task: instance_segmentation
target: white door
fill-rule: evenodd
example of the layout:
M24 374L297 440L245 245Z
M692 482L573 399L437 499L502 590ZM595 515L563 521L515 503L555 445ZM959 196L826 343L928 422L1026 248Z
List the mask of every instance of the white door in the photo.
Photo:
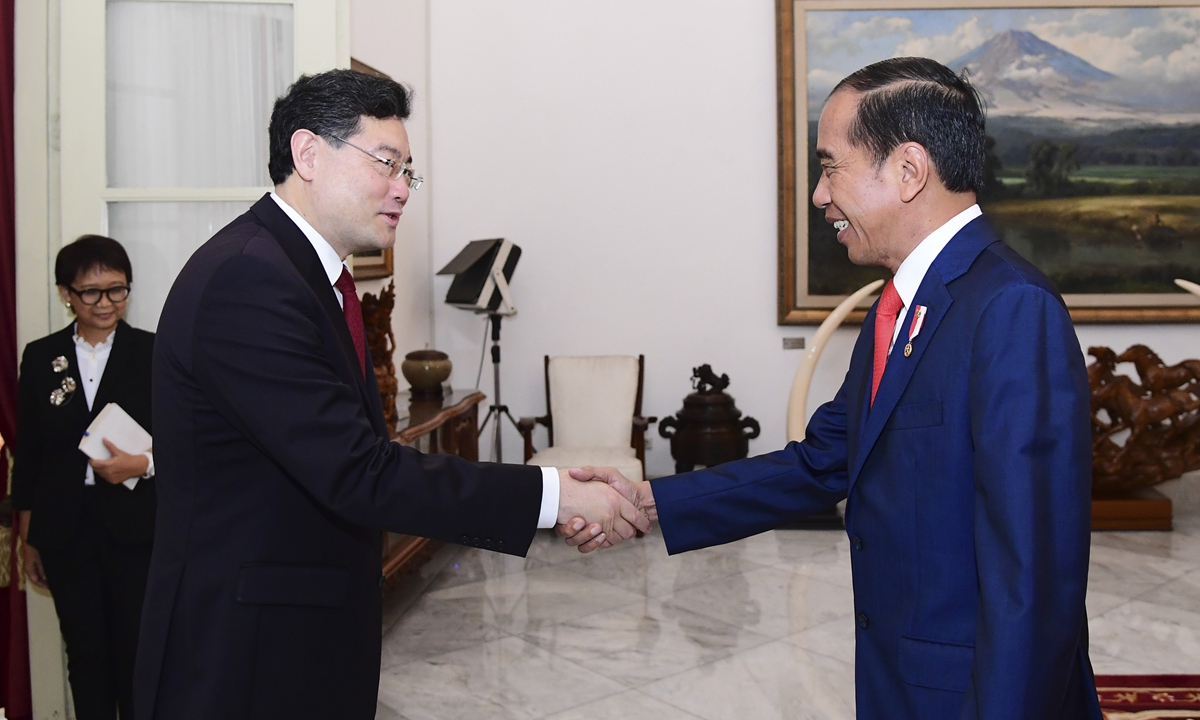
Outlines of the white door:
M299 75L349 65L348 51L338 32L345 3L333 0L63 0L61 19L61 245L89 232L112 236L123 244L131 256L134 279L127 320L138 327L154 331L166 294L180 269L197 247L269 190L267 129L273 103Z

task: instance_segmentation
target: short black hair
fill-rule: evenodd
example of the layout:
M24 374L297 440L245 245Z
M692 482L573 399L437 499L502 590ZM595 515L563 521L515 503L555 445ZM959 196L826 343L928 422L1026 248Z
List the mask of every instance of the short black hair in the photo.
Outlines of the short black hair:
M931 163L946 188L952 192L981 191L984 187L985 135L985 114L979 93L963 75L958 75L944 65L928 58L900 57L875 63L858 70L841 81L829 95L847 88L863 94L848 131L848 139L851 144L869 149L878 168L896 147L906 142L919 143L929 154Z
M283 183L295 170L290 145L292 136L297 130L306 129L338 147L341 143L334 136L348 139L361 130L361 117L408 119L411 111L411 93L408 88L388 78L351 70L340 69L300 77L274 105L269 128L269 172L272 182L277 185Z
M113 238L91 234L82 236L61 248L56 257L55 266L55 280L57 285L71 287L81 275L98 268L124 272L128 285L133 281L131 264L128 255L122 245Z

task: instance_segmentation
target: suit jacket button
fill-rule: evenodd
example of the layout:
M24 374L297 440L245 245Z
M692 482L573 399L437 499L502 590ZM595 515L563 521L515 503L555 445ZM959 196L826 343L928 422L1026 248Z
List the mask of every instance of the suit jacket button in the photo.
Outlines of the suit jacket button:
M862 540L857 536L852 536L850 541L853 549L857 551L861 551L863 547Z
M856 621L859 628L865 629L869 627L869 619L865 613L859 613L856 617Z
M480 538L474 538L473 541L473 545L476 547L481 547L481 542Z
M505 547L505 543L501 540L502 541L497 541L497 550L503 551Z
M460 544L465 545L469 545L470 543L470 539L468 536L464 535L460 537Z
M483 547L487 549L491 549L492 545L492 543L491 539L485 539L483 543Z

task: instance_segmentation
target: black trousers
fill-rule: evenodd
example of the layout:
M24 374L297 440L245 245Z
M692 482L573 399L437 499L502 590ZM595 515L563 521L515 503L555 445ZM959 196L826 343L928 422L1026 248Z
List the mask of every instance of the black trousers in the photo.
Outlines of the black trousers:
M40 553L66 647L68 674L77 720L117 720L133 720L132 681L142 606L147 580L151 549L150 544L130 546L114 543L97 513L95 503L90 503L72 540L66 548Z

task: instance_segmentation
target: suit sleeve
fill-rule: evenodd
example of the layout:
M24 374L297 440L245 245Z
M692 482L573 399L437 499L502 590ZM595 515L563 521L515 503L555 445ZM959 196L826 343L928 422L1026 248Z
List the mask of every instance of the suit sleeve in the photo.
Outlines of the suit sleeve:
M533 467L470 463L454 456L425 454L378 437L371 427L357 388L340 378L327 352L337 341L317 319L324 314L308 287L264 260L248 255L227 260L212 276L201 299L194 332L194 374L202 390L220 413L314 498L337 515L357 525L460 543L470 536L494 539L493 549L520 555L526 552L535 532L542 486L540 469Z
M670 554L726 543L760 533L802 516L828 509L846 497L848 485L846 436L846 394L844 383L833 400L821 406L810 421L804 441L791 443L778 451L697 471L651 481L662 533Z
M1008 288L992 300L983 314L973 345L969 398L975 457L975 541L979 591L974 670L970 689L979 718L1036 720L1058 718L1071 674L1079 660L1079 643L1086 621L1084 602L1089 559L1091 462L1090 399L1082 355L1071 321L1060 300L1044 289L1027 285Z
M17 409L17 435L12 444L13 457L12 480L12 505L15 510L32 510L34 487L41 472L40 463L41 454L39 431L37 424L37 401L33 367L34 361L30 358L31 354L28 345L23 353L18 384ZM49 403L49 395L42 400Z

